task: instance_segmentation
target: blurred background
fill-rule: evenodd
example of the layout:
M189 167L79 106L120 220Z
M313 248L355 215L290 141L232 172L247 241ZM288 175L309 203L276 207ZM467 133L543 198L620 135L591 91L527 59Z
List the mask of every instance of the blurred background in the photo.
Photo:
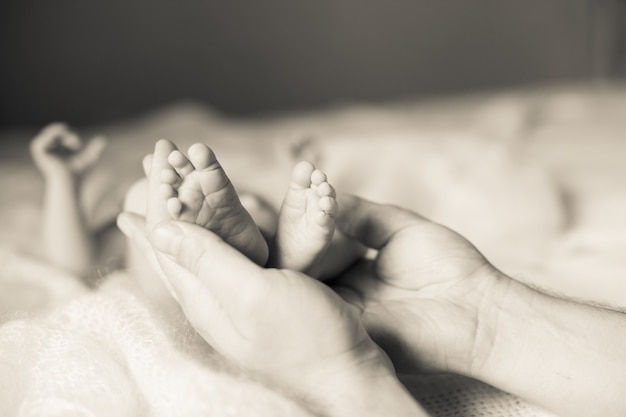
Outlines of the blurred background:
M305 0L298 1L278 0L252 1L158 0L98 1L60 0L54 1L10 0L0 2L0 127L33 126L61 119L78 126L127 118L177 100L198 100L226 114L247 116L321 107L338 103L374 102L553 83L583 82L624 77L626 69L626 2L619 0L529 0L521 2L494 0L467 1L351 0L329 1Z

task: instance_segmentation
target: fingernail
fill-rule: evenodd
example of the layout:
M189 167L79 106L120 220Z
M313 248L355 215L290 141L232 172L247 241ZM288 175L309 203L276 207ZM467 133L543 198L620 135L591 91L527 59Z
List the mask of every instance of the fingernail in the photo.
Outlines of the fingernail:
M177 255L183 233L181 229L175 224L171 222L165 222L165 223L158 224L150 235L150 240L154 247L154 248L163 253L170 255Z

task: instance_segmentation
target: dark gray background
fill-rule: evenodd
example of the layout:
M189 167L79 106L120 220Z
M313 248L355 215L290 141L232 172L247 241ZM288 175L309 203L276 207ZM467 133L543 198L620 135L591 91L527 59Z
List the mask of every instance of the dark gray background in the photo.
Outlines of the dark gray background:
M624 21L624 1L614 0L530 0L524 1L410 0L248 0L220 1L182 0L45 1L4 1L0 3L0 126L34 125L61 119L75 125L112 120L132 115L175 100L188 99L199 100L229 114L254 114L323 106L344 101L375 101L419 97L458 92L614 76L623 70L620 26Z

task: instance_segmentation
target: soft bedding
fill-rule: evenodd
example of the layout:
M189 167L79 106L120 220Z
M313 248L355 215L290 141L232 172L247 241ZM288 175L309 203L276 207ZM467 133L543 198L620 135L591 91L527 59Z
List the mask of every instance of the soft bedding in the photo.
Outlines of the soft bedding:
M299 159L312 159L324 169L339 191L356 193L371 199L411 208L466 235L495 265L516 278L562 295L617 308L626 308L626 138L626 85L562 86L371 106L345 105L321 111L280 115L258 119L230 119L198 104L178 104L129 121L78 130L84 136L104 132L111 140L101 163L85 182L84 203L94 230L112 221L121 208L125 190L141 175L140 160L158 138L169 138L184 148L198 140L212 146L238 190L257 193L277 207L287 185L289 169ZM42 182L27 156L28 139L37 129L14 129L1 132L0 159L0 403L0 416L84 416L288 416L309 415L291 398L238 369L200 340L174 305L152 305L125 271L116 271L105 255L96 271L99 278L92 289L42 261L38 240ZM452 375L422 376L402 376L414 395L436 416L550 416L547 412L481 383Z

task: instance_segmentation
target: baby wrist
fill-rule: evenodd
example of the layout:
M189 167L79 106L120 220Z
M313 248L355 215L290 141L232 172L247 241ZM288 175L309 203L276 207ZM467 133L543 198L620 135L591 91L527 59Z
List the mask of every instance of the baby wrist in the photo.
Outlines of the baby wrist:
M66 169L55 169L44 172L44 179L47 184L51 185L62 184L77 185L79 182L79 176Z

